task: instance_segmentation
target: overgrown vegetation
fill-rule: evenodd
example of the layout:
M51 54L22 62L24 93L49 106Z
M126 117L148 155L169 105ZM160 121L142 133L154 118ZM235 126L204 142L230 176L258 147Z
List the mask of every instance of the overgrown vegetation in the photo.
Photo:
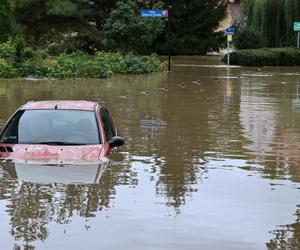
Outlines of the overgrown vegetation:
M0 3L0 42L7 41L10 36L14 36L16 32L16 27L15 18L12 5L11 0L1 0Z
M218 51L225 41L224 31L215 32L219 26L221 21L225 16L228 0L200 0L196 1L186 0L175 0L170 11L171 45L171 50L172 54L193 55L205 54L210 51ZM156 49L158 53L166 54L168 50L167 32L165 31L162 35ZM167 7L171 1L166 1L166 5Z
M300 1L296 0L245 0L241 2L242 15L242 19L241 27L256 34L260 34L265 42L267 47L274 47L295 46L296 42L296 32L293 31L293 21L300 21ZM248 48L252 48L250 43Z
M240 50L230 53L230 64L234 65L262 67L263 66L300 66L300 50L293 48L263 48L265 49L245 50ZM227 60L227 55L222 58L222 61L225 63Z
M131 73L146 73L164 70L164 66L153 54L166 54L170 52L174 55L181 54L205 54L210 51L219 49L223 44L225 36L222 32L215 32L225 15L228 0L203 0L195 1L183 0L171 1L153 0L149 1L139 0L126 1L122 0L1 0L0 4L0 77L24 77L28 76L58 78L91 77L107 77L114 73L126 74ZM169 9L169 18L157 18L141 17L141 9ZM171 31L170 40L168 38L168 27Z
M132 54L122 55L121 53L103 52L97 51L93 56L79 51L68 54L64 53L54 57L47 54L47 51L38 51L31 48L25 47L23 42L19 41L10 41L0 44L0 77L25 77L29 76L34 77L63 78L79 78L88 77L105 78L114 73L127 74L147 73L161 71L165 69L165 65L155 56L139 56Z
M48 47L52 53L58 54L66 50L74 50L78 49L89 53L95 49L104 49L102 27L111 10L115 7L116 0L92 0L88 1L76 0L4 0L9 2L12 8L16 22L20 26L19 33L31 44L36 47Z
M171 30L171 40L172 54L204 54L209 51L219 49L225 40L223 32L214 32L219 26L220 21L224 18L228 0L200 0L196 1L184 0L169 1L155 0L134 0L128 1L120 0L1 0L0 7L0 42L12 38L20 36L24 38L26 42L36 49L47 48L50 55L58 55L66 51L70 52L79 50L92 55L95 50L130 52L146 55L154 53L165 54L169 53L168 32L168 26ZM170 9L170 18L157 18L141 17L141 9Z
M151 48L153 48L155 40L161 35L164 30L166 22L160 18L148 18L142 17L136 13L140 10L136 10L136 5L132 2L129 1L125 3L121 1L117 3L117 8L111 12L110 17L106 21L104 27L104 31L106 40L106 44L109 49L113 49L125 52L135 51L141 54L147 54L151 52ZM163 8L159 4L156 8Z

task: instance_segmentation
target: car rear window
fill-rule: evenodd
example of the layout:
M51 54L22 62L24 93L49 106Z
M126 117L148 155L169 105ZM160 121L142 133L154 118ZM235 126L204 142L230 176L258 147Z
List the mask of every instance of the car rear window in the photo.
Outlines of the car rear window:
M68 145L77 144L81 145L90 144L99 144L101 143L98 126L95 114L93 111L74 110L22 110L17 112L13 118L11 119L2 136L0 141L3 143L24 144L57 144Z

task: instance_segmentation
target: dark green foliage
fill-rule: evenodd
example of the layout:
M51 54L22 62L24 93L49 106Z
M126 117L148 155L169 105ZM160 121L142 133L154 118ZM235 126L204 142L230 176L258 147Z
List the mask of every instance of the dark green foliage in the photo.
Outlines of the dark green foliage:
M15 53L14 62L17 68L20 64L24 61L25 57L24 53L25 45L25 41L21 38L19 37L18 36L14 42L15 44Z
M219 26L220 21L225 17L225 12L228 0L209 0L211 1L203 0L192 1L186 0L177 0L173 1L172 8L170 11L171 33L171 50L172 54L204 54L209 51L215 50L219 50L224 39L223 37L223 33L215 33L215 31ZM168 51L167 31L165 31L158 44L157 43L158 51L167 55ZM169 2L167 2L166 7L168 7Z
M9 0L1 0L0 3L0 42L3 42L8 40L9 38L10 37L14 35L16 31L16 25L15 23L13 9L10 4L11 1Z
M296 42L296 34L293 30L293 22L300 20L300 0L245 0L241 1L242 5L242 18L243 22L242 25L252 30L261 32L265 41L266 41L268 47L274 47L295 46Z
M237 49L253 49L262 48L266 46L266 42L263 37L262 33L259 31L255 31L250 29L244 28L240 28L237 32L234 40L234 44Z
M118 50L122 52L128 52L133 51L141 54L145 54L153 52L153 43L163 31L165 26L165 21L159 18L146 18L140 16L140 10L138 5L133 2L118 2L116 9L112 11L104 26L105 37L106 39L106 44L108 48Z
M29 43L38 47L49 47L51 52L58 54L67 49L73 50L80 49L91 53L95 48L99 49L103 48L101 29L105 18L109 15L110 11L115 5L115 0L92 0L88 1L78 0L10 0L14 2L16 20L22 27L24 35L29 42Z
M300 50L292 48L276 48L272 49L267 49L245 50L240 50L230 53L230 64L234 65L247 66L261 67L266 66L300 66ZM223 63L227 61L227 55L222 58Z
M141 54L151 54L155 52L165 54L169 51L167 27L170 23L171 31L171 46L172 54L204 54L209 51L218 50L224 44L224 34L220 32L215 32L218 28L220 22L225 15L228 0L199 0L195 1L183 0L170 1L154 0L149 1L137 0L128 1L122 0L2 0L0 4L0 40L5 41L13 37L23 37L26 43L36 49L40 48L47 49L49 54L55 56L65 53L72 53L79 50L92 55L97 51L110 50L125 53L131 52ZM171 3L170 18L146 18L140 16L141 9L167 9ZM16 63L21 63L23 56L27 58L33 56L31 52L22 51L22 47L17 46Z

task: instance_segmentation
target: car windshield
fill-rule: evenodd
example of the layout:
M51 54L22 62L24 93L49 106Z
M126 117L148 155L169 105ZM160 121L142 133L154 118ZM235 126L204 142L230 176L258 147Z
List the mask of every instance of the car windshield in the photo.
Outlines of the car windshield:
M95 113L91 111L73 110L19 110L14 116L6 128L1 138L0 142L4 143L21 144L38 144L61 145L77 145L96 144L100 144L99 130L98 129Z

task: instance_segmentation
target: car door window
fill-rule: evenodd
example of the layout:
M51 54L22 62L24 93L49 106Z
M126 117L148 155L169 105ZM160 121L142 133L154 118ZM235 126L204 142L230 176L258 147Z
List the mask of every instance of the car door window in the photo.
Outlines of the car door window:
M101 107L100 114L102 121L107 141L110 141L112 137L116 135L115 128L111 118L107 109Z
M108 110L104 108L105 113L106 113L109 120L109 123L113 136L116 136L116 131L113 120L111 117L111 116Z

